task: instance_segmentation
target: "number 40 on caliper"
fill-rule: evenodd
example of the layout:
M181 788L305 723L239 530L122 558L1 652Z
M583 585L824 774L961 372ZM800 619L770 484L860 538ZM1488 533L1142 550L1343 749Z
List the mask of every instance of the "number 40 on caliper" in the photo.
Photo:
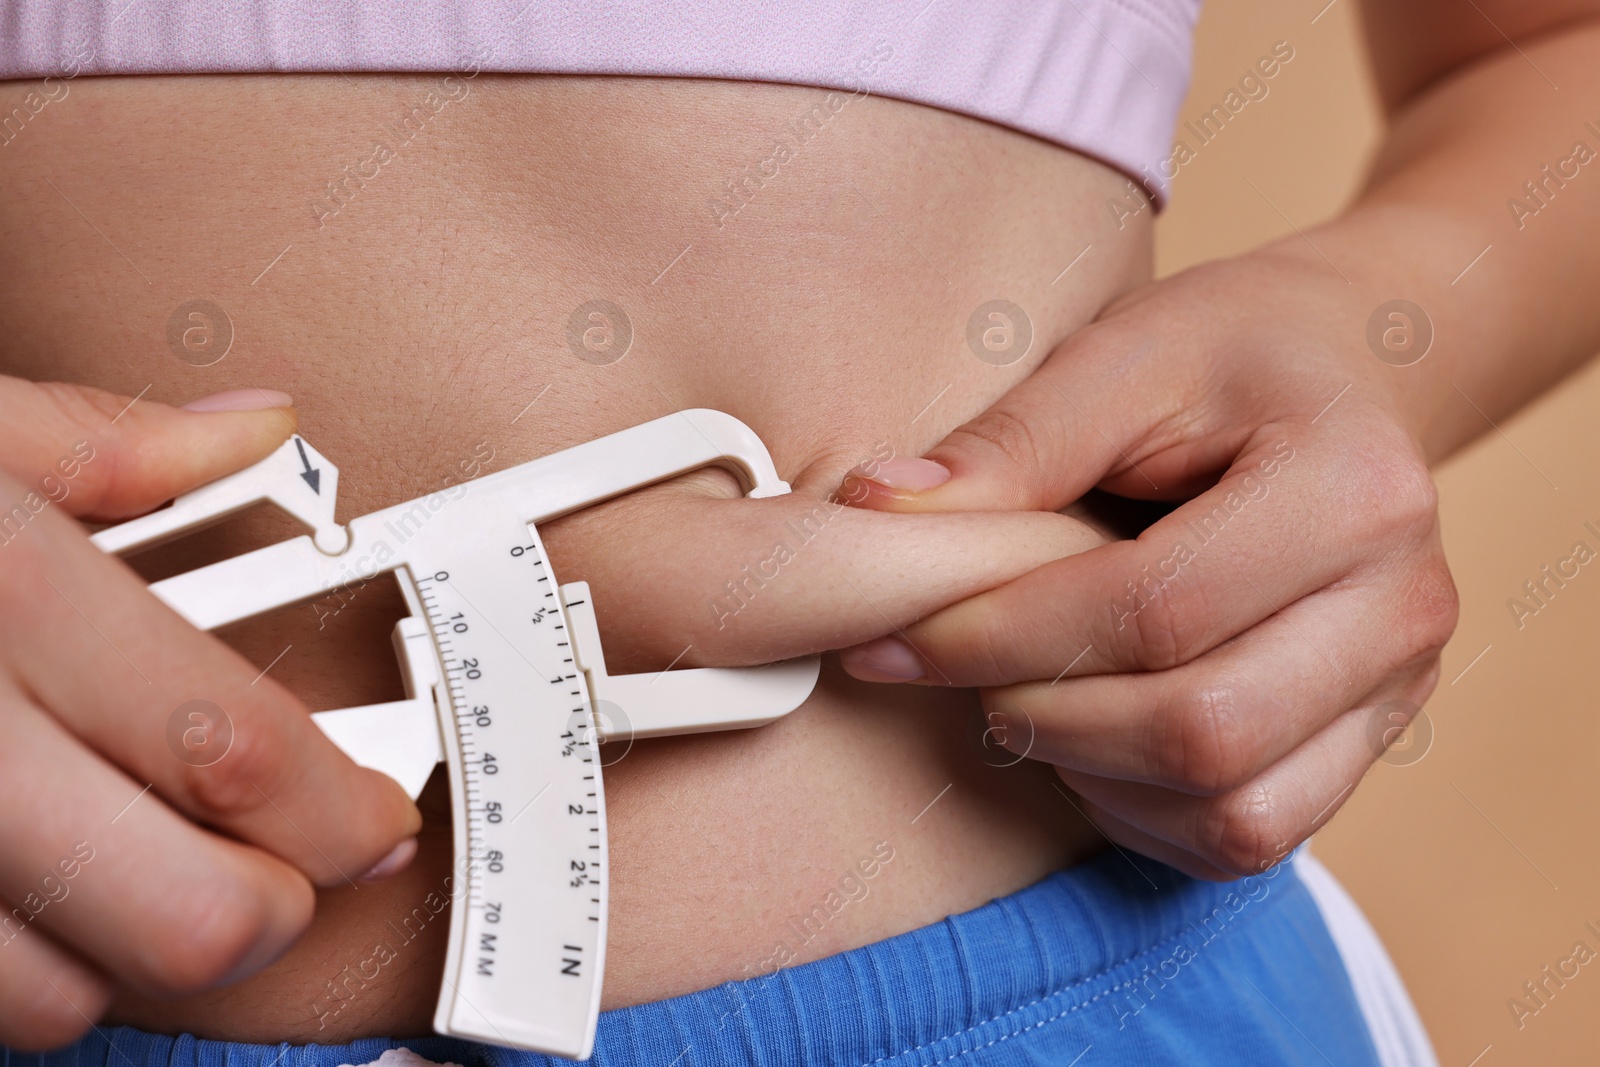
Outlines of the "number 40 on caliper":
M171 507L93 535L100 549L121 555L186 533L270 500L312 528L310 533L150 585L152 592L200 629L214 629L387 572L395 572L410 612L393 632L407 700L315 714L322 730L358 763L388 773L415 799L440 759L448 764L453 809L456 876L450 946L433 1025L440 1033L579 1059L592 1054L604 965L609 872L599 741L760 726L804 702L819 675L816 656L758 668L670 670L656 675L608 675L586 583L557 585L534 524L709 464L727 466L755 498L788 493L761 441L746 425L723 412L690 409L454 487L441 506L438 495L375 512L340 527L334 520L338 470L297 435L259 464L179 497Z

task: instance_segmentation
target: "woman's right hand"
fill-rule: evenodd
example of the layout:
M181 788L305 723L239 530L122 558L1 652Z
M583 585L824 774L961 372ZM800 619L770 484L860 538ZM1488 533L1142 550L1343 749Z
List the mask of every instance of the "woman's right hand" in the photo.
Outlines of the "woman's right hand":
M289 397L259 389L207 399L188 411L68 385L40 385L0 376L0 906L0 1044L30 1051L57 1047L78 1037L104 1012L118 983L155 996L191 993L248 976L279 957L312 919L313 887L340 885L395 872L410 859L421 817L400 788L384 775L356 766L319 732L302 704L252 664L160 603L127 567L97 550L74 518L110 523L149 511L174 496L264 458L295 430Z

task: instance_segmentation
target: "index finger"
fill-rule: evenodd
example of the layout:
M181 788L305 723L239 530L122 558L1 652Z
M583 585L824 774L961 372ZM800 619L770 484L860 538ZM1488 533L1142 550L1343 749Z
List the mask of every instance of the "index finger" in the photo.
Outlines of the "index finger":
M938 612L903 631L913 654L930 668L923 673L943 685L992 686L1080 675L1168 669L1186 663L1349 571L1370 548L1345 535L1348 498L1329 514L1304 507L1304 500L1329 496L1329 482L1343 479L1337 463L1292 444L1290 430L1265 426L1217 487L1170 513L1133 540L1118 541L1046 564L1012 582ZM926 680L873 677L874 662L913 671L904 651L887 647L888 638L846 654L846 670L870 680Z

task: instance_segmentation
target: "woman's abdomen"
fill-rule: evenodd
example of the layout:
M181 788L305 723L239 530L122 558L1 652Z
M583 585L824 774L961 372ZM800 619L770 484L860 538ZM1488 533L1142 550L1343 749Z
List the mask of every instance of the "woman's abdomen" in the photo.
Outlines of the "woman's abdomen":
M77 381L169 403L254 384L292 393L304 433L340 467L341 520L423 494L467 473L486 473L686 407L719 407L754 427L797 492L826 496L850 468L891 451L915 456L991 403L1104 304L1149 274L1148 215L1120 175L1079 155L985 123L906 103L800 87L681 80L498 77L326 76L79 78L0 153L1 371L26 377ZM607 1008L669 996L889 937L1017 889L1097 847L1046 767L998 753L971 692L864 685L831 668L805 707L763 730L639 743L606 770L613 869ZM418 862L389 883L323 892L311 934L272 969L242 985L176 1004L123 997L116 1017L146 1028L242 1040L332 1041L428 1031L448 919L428 905L450 871L448 813L435 787ZM228 639L271 669L315 709L389 698L399 684L386 638L399 602L378 585L236 628ZM673 528L649 521L650 493L606 505L618 522L575 516L543 531L557 572L567 582L605 573L611 604L673 559ZM149 573L187 566L255 544L282 525L255 515L145 560ZM625 670L666 667L666 637L607 647ZM3 83L0 104L27 87Z

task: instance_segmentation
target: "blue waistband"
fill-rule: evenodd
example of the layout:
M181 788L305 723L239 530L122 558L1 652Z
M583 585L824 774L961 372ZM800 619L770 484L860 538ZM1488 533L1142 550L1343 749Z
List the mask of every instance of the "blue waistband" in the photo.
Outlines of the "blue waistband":
M958 1060L966 1067L1045 1063L1094 1067L1109 1063L1376 1065L1376 1053L1334 944L1292 862L1236 883L1197 882L1161 865L1113 851L967 913L858 949L687 995L601 1014L593 1063L598 1067L702 1067L728 1064L755 1067L932 1067ZM154 1035L127 1028L102 1028L71 1047L41 1056L7 1053L0 1067L332 1067L370 1063L388 1049L406 1047L427 1059L473 1067L543 1067L571 1062L436 1036L405 1040L369 1039L345 1045L257 1045Z

